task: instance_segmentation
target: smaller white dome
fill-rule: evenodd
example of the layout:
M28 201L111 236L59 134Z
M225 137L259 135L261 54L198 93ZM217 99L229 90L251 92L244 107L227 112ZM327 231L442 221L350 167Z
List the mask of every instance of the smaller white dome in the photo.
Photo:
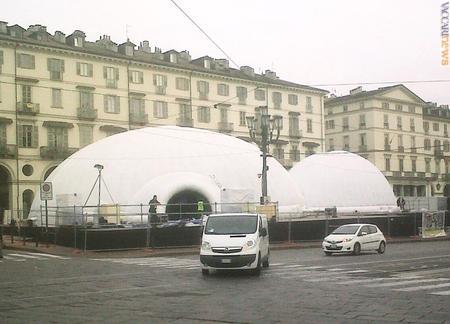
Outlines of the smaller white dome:
M331 207L337 207L338 212L390 212L398 209L396 205L396 200L391 187L384 175L370 162L356 154L343 151L334 151L332 152L313 154L295 165L290 171L291 175L303 194L305 201L305 210L318 210Z

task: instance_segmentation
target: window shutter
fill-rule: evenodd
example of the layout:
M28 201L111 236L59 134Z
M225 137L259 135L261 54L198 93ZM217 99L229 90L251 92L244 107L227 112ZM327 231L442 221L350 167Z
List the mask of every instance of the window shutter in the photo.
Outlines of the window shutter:
M157 111L157 102L155 101L153 105L153 116L156 117L158 116Z
M103 68L104 79L107 79L107 68L105 65Z
M38 147L39 141L39 132L38 134L39 129L38 126L33 126L32 141L32 147L34 148Z
M157 83L157 75L153 75L153 83L156 87Z
M167 76L163 76L163 84L166 88L167 84Z
M119 69L117 68L115 68L115 74L116 80L119 80Z
M48 128L47 131L47 143L49 147L55 147L56 142L55 139L55 130L52 128Z
M104 95L104 108L106 112L108 109L108 96L106 95Z
M55 71L54 68L53 63L53 59L49 58L47 60L47 67L48 71Z
M24 147L23 142L23 125L20 125L18 128L18 136L17 143L19 146L20 147Z
M65 71L65 64L64 60L59 60L60 64L60 71L63 72Z
M115 96L114 101L115 99L115 112L118 113L120 112L120 100L119 96Z
M80 62L77 62L76 65L76 72L78 76L79 74L80 76L81 72Z
M133 77L133 71L129 71L128 74L129 72L128 77L129 82L132 82L133 80L132 75Z
M142 84L144 82L143 77L143 72L139 72L139 82Z
M88 76L91 77L93 76L93 65L91 64L89 64L87 65L88 69Z
M3 51L0 51L0 64L1 66L4 62L3 55Z
M205 93L209 93L209 83L207 82L205 82Z
M201 91L201 81L197 81L197 88L200 93Z
M0 144L2 145L6 145L7 141L6 134L6 125L4 124L0 124Z

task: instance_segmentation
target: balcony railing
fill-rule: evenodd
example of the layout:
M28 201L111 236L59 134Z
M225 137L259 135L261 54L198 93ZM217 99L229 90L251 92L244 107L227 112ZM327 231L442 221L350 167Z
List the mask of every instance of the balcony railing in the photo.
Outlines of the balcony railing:
M391 145L385 144L384 146L384 150L387 151L391 151Z
M40 107L39 103L29 103L19 102L18 101L17 106L18 113L22 114L35 115L39 113Z
M360 145L359 148L359 152L367 152L367 145Z
M450 174L446 173L448 174L443 174L441 175L441 179L444 181L450 182Z
M283 166L284 167L287 169L288 169L292 168L293 164L293 161L289 159L277 159Z
M58 160L62 160L67 158L71 155L77 151L77 148L60 148L49 146L41 146L40 149L40 154L41 158L46 159Z
M448 132L446 131L444 131L444 137L448 137Z
M95 120L96 119L98 114L97 109L85 108L78 108L77 111L77 115L79 119L91 120Z
M434 149L434 154L435 158L443 158L443 150L441 149Z
M130 114L130 123L140 125L144 125L148 123L148 114Z
M302 130L298 129L289 129L289 137L294 138L301 138L302 136Z
M2 144L0 144L0 157L3 158L15 158L16 156L16 145Z
M177 121L177 126L184 127L193 127L193 118L177 118L176 123Z
M228 133L233 131L234 127L233 128L233 123L227 122L219 122L218 125L218 129L220 132L224 132Z
M400 171L393 171L393 176L396 177L401 177L402 176L402 172Z
M415 148L411 148L411 153L417 153L417 148L413 147Z
M409 171L405 171L404 174L405 177L413 177L415 176L415 172Z
M404 150L404 146L398 146L398 152L402 153L406 150Z
M416 174L418 178L425 178L425 172L417 172Z

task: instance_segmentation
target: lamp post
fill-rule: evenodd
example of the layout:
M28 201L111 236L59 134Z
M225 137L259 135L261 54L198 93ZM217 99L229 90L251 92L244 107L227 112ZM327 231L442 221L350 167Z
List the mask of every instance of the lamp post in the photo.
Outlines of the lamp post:
M260 204L264 204L268 201L267 186L267 159L269 147L269 144L276 143L279 138L281 126L281 116L275 116L271 117L268 113L268 106L261 106L256 108L260 112L256 118L253 116L247 116L246 118L250 136L253 141L257 143L262 152L263 163L261 177L262 175L261 189L262 195L260 199Z
M97 221L98 226L100 223L100 214L101 196L101 173L104 167L103 165L99 164L95 164L94 167L95 168L98 170L98 206Z

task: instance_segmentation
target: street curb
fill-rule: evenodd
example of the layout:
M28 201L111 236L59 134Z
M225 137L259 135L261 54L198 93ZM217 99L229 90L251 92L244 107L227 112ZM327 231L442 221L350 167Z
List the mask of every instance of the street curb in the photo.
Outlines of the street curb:
M57 246L53 245L37 247L24 246L18 245L7 245L4 241L4 249L19 251L45 253L66 256L93 257L100 258L113 256L118 257L123 254L129 257L134 254L134 257L154 257L173 256L194 255L199 254L200 247L192 247L164 248L149 249L145 248L139 249L96 251L89 251L83 252L82 250ZM308 242L274 243L270 245L270 250L284 250L297 249L320 248L322 241L312 241ZM442 237L425 239L418 237L414 237L399 239L393 239L387 238L387 243L391 244L414 243L444 241L450 241L450 236ZM64 249L67 251L55 251L55 249Z

